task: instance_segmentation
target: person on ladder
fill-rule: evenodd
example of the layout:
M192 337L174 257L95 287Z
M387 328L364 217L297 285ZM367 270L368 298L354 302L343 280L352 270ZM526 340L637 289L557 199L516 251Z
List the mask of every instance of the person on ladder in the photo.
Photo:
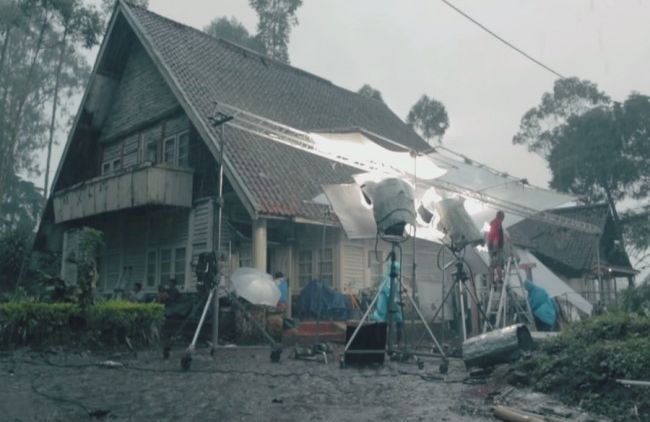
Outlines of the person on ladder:
M504 232L502 222L504 221L505 215L503 211L499 210L496 215L496 216L490 223L490 228L487 239L489 255L490 255L490 269L494 282L503 282L504 278L504 267L505 263L504 246Z

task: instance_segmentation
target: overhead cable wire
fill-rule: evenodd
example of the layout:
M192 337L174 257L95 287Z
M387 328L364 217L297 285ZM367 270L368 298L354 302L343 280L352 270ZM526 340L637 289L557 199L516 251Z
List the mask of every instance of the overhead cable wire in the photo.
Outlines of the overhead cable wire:
M494 32L465 12L456 6L448 0L440 0L445 4L470 21L501 42L517 52L523 56L561 79L566 79L566 77L557 71L538 60Z

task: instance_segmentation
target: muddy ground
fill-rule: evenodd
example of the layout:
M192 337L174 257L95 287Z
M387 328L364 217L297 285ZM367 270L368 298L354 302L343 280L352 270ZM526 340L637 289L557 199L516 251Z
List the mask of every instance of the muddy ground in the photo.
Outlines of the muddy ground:
M159 350L137 353L76 353L51 350L45 353L24 350L0 354L0 421L76 421L99 420L132 421L462 421L493 421L491 408L495 401L508 402L508 398L522 393L502 384L496 377L481 380L469 379L461 360L452 360L448 374L443 377L438 371L438 361L426 361L423 370L412 364L389 362L382 367L369 369L340 368L336 353L329 356L328 363L290 359L291 350L284 350L280 364L270 363L268 349L217 350L213 358L203 349L196 353L190 370L186 372L180 369L181 350L175 350L169 360L163 360ZM531 406L541 403L575 418L580 412L565 410L544 396L534 395L527 398L515 398L519 405L527 400ZM120 362L118 367L103 366L106 360ZM581 414L580 419L590 420Z

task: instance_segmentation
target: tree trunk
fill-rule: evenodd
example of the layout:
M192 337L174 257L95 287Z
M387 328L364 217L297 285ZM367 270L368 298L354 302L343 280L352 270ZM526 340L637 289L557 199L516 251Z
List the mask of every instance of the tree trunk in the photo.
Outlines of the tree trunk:
M4 80L3 76L7 53L10 40L11 28L6 28L4 35L4 39L2 48L2 52L0 54L0 80ZM4 125L4 114L6 98L6 94L8 89L5 83L2 87L3 92L2 97L2 101L0 104L0 125ZM0 126L0 135L2 132L2 126Z
M69 25L66 23L61 42L61 47L55 74L55 84L53 96L53 102L49 132L49 136L47 150L47 155L44 188L44 200L47 201L51 160L51 155L54 137L58 99L58 95L60 84L61 74L64 57L67 45L67 38L69 29Z
M13 125L10 138L8 143L4 142L6 146L0 158L0 199L5 193L7 177L10 171L13 172L14 166L13 162L14 160L15 148L20 128L22 113L23 108L29 96L31 80L33 76L39 54L42 47L46 28L48 23L48 13L46 10L43 14L43 19L40 27L37 41L26 79L24 89L15 116L12 117Z

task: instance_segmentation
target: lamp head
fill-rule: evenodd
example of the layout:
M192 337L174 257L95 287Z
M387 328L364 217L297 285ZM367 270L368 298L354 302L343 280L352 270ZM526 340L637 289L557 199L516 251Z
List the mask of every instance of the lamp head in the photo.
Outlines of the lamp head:
M446 241L451 244L452 249L462 250L465 246L476 246L484 243L484 238L476 227L471 218L464 207L463 200L456 198L446 198L435 203L436 210L440 217L440 221L438 227L445 235Z
M369 182L362 186L362 190L364 197L371 202L375 221L380 237L401 238L405 238L405 231L406 225L415 225L415 216L414 195L413 188L406 182L397 178L389 178L377 183L373 182Z

